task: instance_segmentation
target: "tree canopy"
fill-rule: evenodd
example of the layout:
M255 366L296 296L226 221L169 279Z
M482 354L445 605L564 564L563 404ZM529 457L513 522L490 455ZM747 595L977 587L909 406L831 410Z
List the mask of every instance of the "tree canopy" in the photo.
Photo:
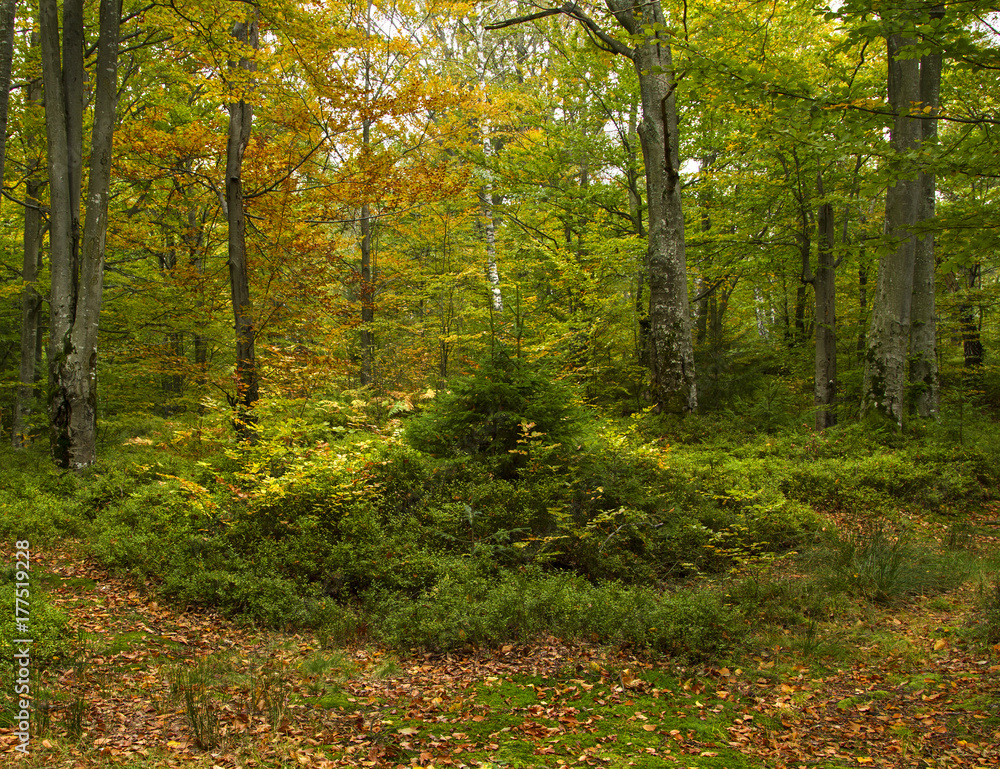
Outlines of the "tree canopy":
M634 2L394 2L116 3L3 4L4 40L12 41L4 149L0 365L3 425L18 446L50 430L54 456L66 467L90 464L97 427L142 411L168 416L225 413L242 440L254 439L257 407L357 397L374 404L411 404L486 361L510 357L573 382L589 402L619 414L639 410L723 412L778 398L784 412L819 428L878 412L891 422L936 415L951 402L995 402L996 217L998 21L987 3Z

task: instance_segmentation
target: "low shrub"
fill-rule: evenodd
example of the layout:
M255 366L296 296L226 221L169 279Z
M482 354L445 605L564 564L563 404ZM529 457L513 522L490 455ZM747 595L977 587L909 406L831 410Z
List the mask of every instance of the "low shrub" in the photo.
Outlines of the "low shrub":
M552 636L626 645L689 658L710 659L736 647L744 633L744 622L739 612L726 604L725 596L712 588L694 589L662 594L652 589L612 582L594 585L577 576L563 573L546 574L536 569L504 574L498 579L485 578L471 566L463 573L449 575L415 602L381 594L369 596L369 613L376 618L374 634L391 645L444 651L468 645L494 645Z

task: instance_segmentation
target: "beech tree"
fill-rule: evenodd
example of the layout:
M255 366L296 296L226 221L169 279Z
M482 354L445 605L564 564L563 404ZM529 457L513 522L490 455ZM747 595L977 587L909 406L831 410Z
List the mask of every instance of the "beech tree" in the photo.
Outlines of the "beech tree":
M879 263L877 285L868 337L864 376L862 413L880 413L901 427L904 415L908 352L910 348L915 282L914 272L918 238L917 227L922 210L926 210L922 181L903 167L887 191L885 207L885 232L888 242ZM908 52L917 45L917 39L897 27L886 36L888 101L894 115L891 133L891 149L898 163L903 164L920 149L923 136L921 121L921 61ZM925 255L921 262L924 273L919 287L933 296L933 250L929 265ZM921 321L932 325L933 304L931 300L929 319L926 306ZM928 351L922 348L916 355L917 362L927 363ZM935 340L931 337L929 358L934 356ZM923 409L930 414L930 403L925 403Z
M96 458L97 338L102 297L105 248L114 131L118 92L117 74L120 16L120 0L101 0L96 66L92 74L94 82L93 123L85 220L81 231L79 220L83 149L84 67L84 25L83 0L64 0L61 47L60 40L59 4L54 0L39 0L39 14L51 208L49 231L50 235L51 288L49 342L48 346L50 442L54 458L61 467L77 469L91 465Z
M12 424L12 444L14 448L25 448L30 425L44 334L43 297L39 292L37 284L42 268L42 243L45 229L42 214L41 194L45 185L42 156L44 152L41 136L41 121L35 122L36 113L42 111L42 82L37 76L31 78L25 88L26 101L21 130L27 156L25 160L25 190L22 246L23 254L21 274L22 279L20 345L18 380ZM32 46L38 46L37 34L32 34Z

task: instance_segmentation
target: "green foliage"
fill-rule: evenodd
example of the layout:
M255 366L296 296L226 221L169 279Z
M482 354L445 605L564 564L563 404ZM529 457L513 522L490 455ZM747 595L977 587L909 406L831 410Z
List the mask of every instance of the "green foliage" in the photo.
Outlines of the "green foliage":
M1000 577L995 573L990 573L981 579L978 586L977 605L969 623L971 627L969 635L983 645L994 647L1000 646Z
M467 456L490 461L502 477L512 477L540 454L546 456L557 448L567 449L580 432L581 411L575 404L571 390L548 373L534 365L500 351L470 375L453 380L449 390L440 394L426 411L408 423L405 433L411 444L423 451L443 457Z
M53 542L61 536L78 536L83 530L74 496L79 484L74 476L58 472L48 457L37 450L14 451L8 446L1 446L0 451L0 538L9 542L26 539L39 547Z
M726 604L723 595L711 589L687 590L665 595L648 588L624 586L620 583L593 584L565 572L546 574L536 569L505 573L498 579L489 579L471 567L453 572L415 602L375 593L370 597L370 611L380 618L374 631L392 645L448 650L468 645L494 645L508 641L525 641L549 635L607 643L626 644L659 652L704 659L712 658L736 647L743 632L742 616Z
M51 667L70 655L72 638L67 631L68 618L64 612L56 607L42 586L42 576L34 566L31 572L29 592L27 603L29 633L18 631L15 622L16 568L0 568L0 649L5 650L0 660L0 676L5 681L13 683L15 670L13 657L14 639L28 637L33 641L30 647L30 669L33 682L37 682L37 676L40 669ZM6 705L0 712L0 726L9 726L18 709L13 706L15 701L12 683L3 694L0 701Z

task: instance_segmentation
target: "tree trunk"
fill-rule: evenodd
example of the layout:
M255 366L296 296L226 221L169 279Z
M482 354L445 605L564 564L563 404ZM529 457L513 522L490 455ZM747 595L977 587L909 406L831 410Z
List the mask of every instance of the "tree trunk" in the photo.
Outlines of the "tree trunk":
M32 410L39 373L43 313L44 309L42 296L36 288L41 270L41 247L45 229L41 214L41 192L45 184L44 178L40 173L41 160L32 153L40 148L38 138L32 131L28 131L26 137L29 154L26 165L26 205L24 210L23 263L22 276L24 283L22 297L19 380L13 417L12 444L15 449L26 446L31 424ZM28 84L26 93L28 105L36 107L42 104L42 83L36 78ZM32 45L39 44L35 34Z
M983 360L983 347L981 339L981 313L978 318L975 309L967 299L963 299L959 307L959 317L963 350L963 357L964 367L971 372L977 370L981 367ZM976 264L967 268L962 268L966 273L964 290L973 291L979 287L980 275L980 265Z
M639 134L646 168L648 220L648 272L650 296L649 356L656 404L664 410L690 412L698 408L686 266L683 211L681 203L679 145L671 48L664 33L665 19L659 1L641 4L632 0L607 0L607 4L619 24L630 34L641 38L631 55L638 75L643 112Z
M868 302L868 267L864 263L864 250L859 256L860 265L858 269L858 281L859 299L858 303L859 313L859 326L856 350L859 361L863 361L865 355L867 334L866 336L866 317Z
M228 262L236 341L236 395L229 400L235 411L234 422L238 438L251 444L257 441L256 423L252 411L259 397L259 379L255 357L255 330L250 296L249 277L246 243L246 221L242 177L243 157L251 136L252 120L252 108L243 98L228 105L229 118L226 163L226 209L228 228ZM255 51L259 45L257 21L255 16L250 22L236 22L231 33L240 43L249 44ZM253 65L248 58L240 57L237 67L251 72Z
M876 292L868 337L863 386L862 414L877 413L902 427L908 341L910 334L916 236L914 230L918 214L919 182L906 178L907 170L901 168L899 179L887 190L885 229L891 251L880 257ZM914 39L895 34L888 37L888 91L890 105L896 115L891 135L891 146L900 163L905 163L904 156L919 147L921 130L919 120L908 116L912 105L920 100L919 60L899 59L897 54L902 48L916 44Z
M486 267L486 275L489 283L492 296L492 308L494 313L501 314L503 310L503 303L497 259L496 242L496 224L494 214L494 203L490 184L486 184L480 190L478 194L483 220L483 230L487 256Z
M935 212L936 180L933 172L922 172L918 179L918 204L917 219L923 231L915 243L912 321L910 336L910 384L913 408L920 417L936 417L939 407L939 380L938 376L935 304L935 257L933 223ZM931 108L931 118L920 120L922 149L935 143L937 138L937 114L939 100L942 60L940 54L927 54L920 59L920 101L923 108ZM943 14L943 10L935 9L938 14Z
M370 206L366 201L361 208L361 241L360 245L361 257L360 280L361 320L360 340L362 358L360 376L360 384L364 387L373 385L375 374L375 344L373 327L375 308L375 300L374 269L372 255L372 241L373 227ZM366 138L369 128L366 120L365 128Z
M43 79L45 94L51 210L50 227L51 297L49 356L50 389L49 400L50 436L54 458L61 467L77 469L91 465L96 457L96 395L97 337L103 285L104 254L117 95L117 70L120 12L118 0L101 0L97 66L94 73L94 109L86 215L82 238L78 238L80 166L82 151L83 16L81 0L68 0L64 4L65 60L60 56L58 6L55 0L41 0L39 7ZM81 90L74 93L66 90L66 84Z
M836 341L836 268L833 249L835 236L833 207L831 203L824 203L819 206L817 219L818 231L818 253L817 268L813 282L815 301L815 348L814 399L816 408L815 427L821 431L836 424L837 372Z
M0 187L3 183L6 152L6 133L9 110L9 97L13 56L14 28L16 5L16 0L0 0Z

